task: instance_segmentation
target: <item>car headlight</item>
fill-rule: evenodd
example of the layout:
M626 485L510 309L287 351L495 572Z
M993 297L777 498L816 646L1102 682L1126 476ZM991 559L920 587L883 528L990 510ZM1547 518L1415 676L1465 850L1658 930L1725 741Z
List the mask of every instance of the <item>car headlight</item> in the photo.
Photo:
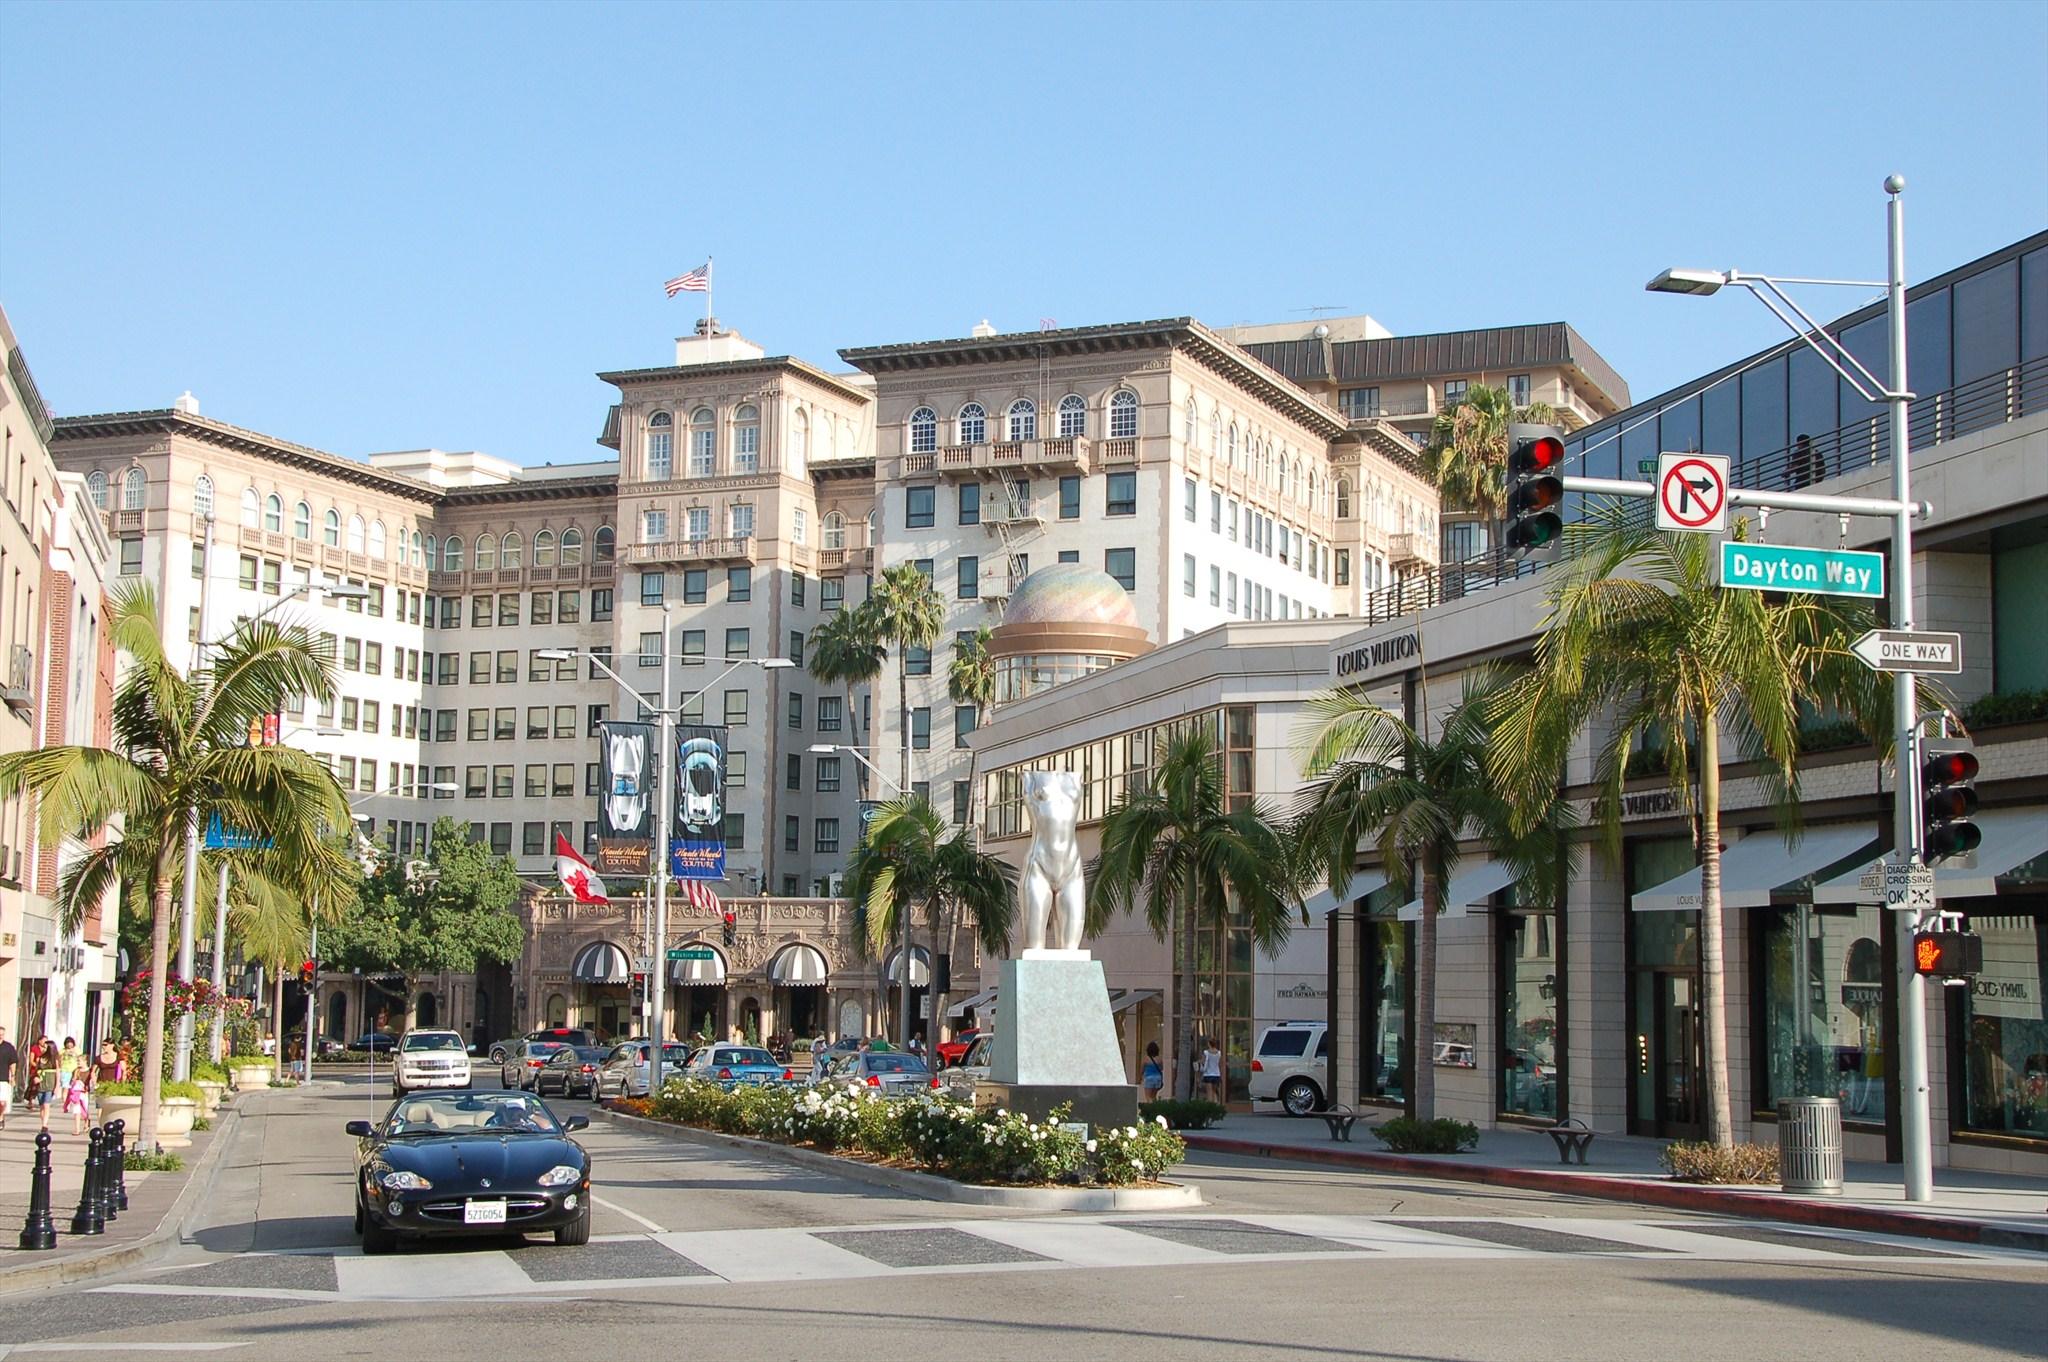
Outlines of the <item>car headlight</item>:
M385 1173L379 1180L382 1186L388 1190L397 1191L410 1191L429 1190L432 1186L431 1182L418 1174L409 1170L393 1170Z
M537 1179L538 1185L545 1187L557 1187L573 1185L579 1182L584 1175L581 1169L571 1165L556 1165Z

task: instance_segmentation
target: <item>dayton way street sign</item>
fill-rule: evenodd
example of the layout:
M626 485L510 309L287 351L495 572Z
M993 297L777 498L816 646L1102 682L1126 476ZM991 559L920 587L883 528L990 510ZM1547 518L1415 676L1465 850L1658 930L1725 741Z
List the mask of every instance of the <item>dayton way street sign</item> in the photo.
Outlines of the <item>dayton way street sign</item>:
M1660 530L1718 533L1727 529L1729 460L1726 456L1662 453L1659 457L1656 484L1655 526Z
M1962 646L1958 633L1880 630L1872 629L1851 644L1851 651L1875 671L1938 674L1959 674L1962 670Z
M1880 553L1850 550L1826 550L1725 540L1720 545L1720 578L1722 586L1757 590L1881 598L1885 595L1885 556Z

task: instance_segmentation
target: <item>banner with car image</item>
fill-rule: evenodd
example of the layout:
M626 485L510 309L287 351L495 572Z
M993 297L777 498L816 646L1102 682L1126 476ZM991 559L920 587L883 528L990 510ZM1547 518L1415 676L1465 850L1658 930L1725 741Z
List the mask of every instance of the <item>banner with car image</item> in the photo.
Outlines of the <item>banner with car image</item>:
M727 730L721 726L678 726L675 770L677 795L671 839L671 871L677 878L689 880L719 880L725 878L725 819L724 800Z
M607 721L600 725L600 778L597 823L596 868L600 875L646 876L650 869L655 829L653 807L657 779L658 731L652 723Z

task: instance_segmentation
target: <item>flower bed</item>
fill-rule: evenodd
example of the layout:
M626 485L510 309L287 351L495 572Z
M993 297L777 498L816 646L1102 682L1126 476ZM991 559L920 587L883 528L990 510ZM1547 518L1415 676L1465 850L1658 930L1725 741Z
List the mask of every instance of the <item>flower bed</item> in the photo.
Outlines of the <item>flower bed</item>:
M969 1183L1024 1186L1127 1187L1154 1180L1185 1157L1186 1145L1161 1122L1095 1129L1088 1138L1062 1124L1059 1110L1043 1123L1004 1109L978 1109L948 1094L938 1091L904 1099L887 1099L866 1090L764 1085L726 1088L700 1079L671 1080L657 1098L620 1100L613 1106L630 1114L913 1169Z

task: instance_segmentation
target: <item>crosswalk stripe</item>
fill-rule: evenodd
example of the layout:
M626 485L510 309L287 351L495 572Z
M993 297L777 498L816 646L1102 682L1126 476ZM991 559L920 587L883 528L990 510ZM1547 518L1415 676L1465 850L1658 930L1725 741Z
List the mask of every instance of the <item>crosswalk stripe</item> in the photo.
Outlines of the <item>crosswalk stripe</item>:
M532 1291L535 1283L501 1250L437 1257L431 1271L423 1271L417 1261L407 1261L403 1256L381 1257L338 1257L335 1264L340 1295L368 1298L393 1299L436 1299L468 1295L521 1294Z
M652 1237L656 1242L728 1281L741 1282L829 1279L893 1275L897 1270L816 1238L805 1229L779 1229L669 1232Z
M973 1223L970 1233L1076 1267L1163 1266L1224 1261L1223 1256L1196 1247L1116 1228L1114 1222L1017 1220Z

